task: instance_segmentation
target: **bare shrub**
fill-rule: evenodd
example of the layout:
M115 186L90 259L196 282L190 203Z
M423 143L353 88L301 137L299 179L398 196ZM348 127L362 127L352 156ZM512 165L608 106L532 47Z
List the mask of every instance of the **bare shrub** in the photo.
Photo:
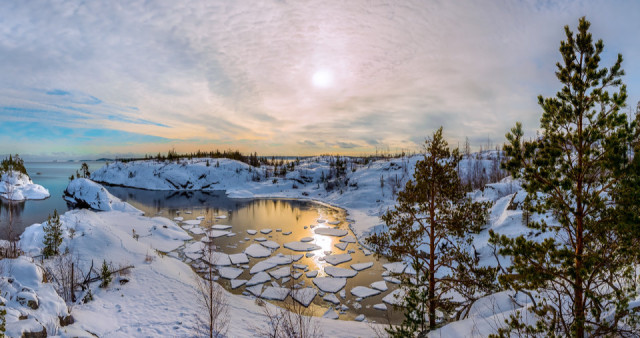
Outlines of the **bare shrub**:
M267 327L255 328L256 332L259 337L274 338L316 338L323 337L323 333L317 320L313 315L312 310L292 298L294 297L288 297L285 301L281 303L281 307L277 307L263 306L263 313L267 320ZM295 293L294 282L293 278L289 283L289 294Z
M209 266L203 278L196 276L196 282L199 308L202 310L197 316L198 324L198 331L202 336L213 337L224 337L227 331L229 319L228 310L228 301L224 289L214 281L213 267ZM214 257L215 247L212 242L208 242L204 250L204 260L214 263Z
M48 279L52 281L57 293L68 303L75 302L75 286L80 284L82 275L78 268L78 257L67 253L52 257L47 266L46 271Z

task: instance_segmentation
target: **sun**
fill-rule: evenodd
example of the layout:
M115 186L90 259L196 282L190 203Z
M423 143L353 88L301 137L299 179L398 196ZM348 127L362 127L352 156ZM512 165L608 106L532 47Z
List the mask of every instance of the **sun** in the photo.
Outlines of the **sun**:
M326 88L330 87L333 83L333 75L331 71L324 69L320 69L322 70L317 70L313 75L312 79L312 83L315 87L322 88Z

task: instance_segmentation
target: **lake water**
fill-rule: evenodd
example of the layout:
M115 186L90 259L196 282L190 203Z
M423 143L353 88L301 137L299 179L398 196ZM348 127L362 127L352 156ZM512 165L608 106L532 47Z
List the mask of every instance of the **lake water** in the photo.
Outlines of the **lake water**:
M260 237L282 244L299 240L306 236L314 239L310 242L321 247L312 257L305 257L294 263L306 265L309 271L319 270L318 278L325 275L323 268L331 265L323 261L326 252L341 254L351 251L352 260L335 266L347 269L353 263L375 262L371 268L361 271L354 277L347 279L345 300L338 296L340 302L350 307L340 318L351 319L362 313L370 320L387 323L388 319L397 324L403 316L388 305L389 312L373 309L373 305L382 303L382 298L397 287L394 283L386 283L390 290L358 301L349 291L356 286L368 286L373 282L382 281L384 259L376 260L373 255L366 255L359 243L350 243L344 251L334 246L339 243L340 237L324 236L314 234L312 227L318 225L319 219L329 222L341 222L336 226L349 231L347 217L343 210L308 201L273 199L230 199L223 192L179 191L153 191L113 186L105 186L112 194L140 209L148 216L160 215L169 218L182 217L186 220L192 220L198 217L204 218L200 226L205 229L215 224L224 224L233 226L230 230L238 235L231 237L220 237L212 240L220 251L230 254L239 253L253 243L258 243L254 239ZM51 197L44 200L17 202L0 201L0 237L6 238L8 208L12 208L14 233L22 233L27 226L45 221L55 208L62 214L69 209L62 197L70 175L80 168L81 162L31 162L24 164L33 182L42 185L49 190ZM322 315L331 305L318 294L310 307L315 315ZM239 294L244 291L244 286L232 290L227 279L219 279L220 283L233 293ZM305 286L316 287L304 273L295 283L304 282ZM306 252L295 252L281 246L275 253L300 254ZM105 162L87 162L91 171L103 166ZM187 262L193 263L179 250L173 253ZM248 268L237 279L251 279ZM250 267L263 259L250 258ZM246 230L258 230L257 235L249 235ZM259 232L263 229L272 229L267 235ZM354 304L361 304L361 309L354 309ZM203 236L193 234L196 241ZM221 219L215 216L227 217Z
M307 201L276 199L230 199L222 192L185 192L153 191L113 186L107 186L108 190L116 196L143 211L149 216L159 215L171 219L182 217L186 221L201 218L201 227L205 229L217 224L232 226L229 230L237 235L229 237L225 236L211 239L219 251L229 254L240 253L251 244L258 243L255 239L262 237L281 245L272 255L279 253L287 255L306 253L293 251L283 247L284 243L298 241L306 236L314 239L310 242L321 247L311 258L305 256L293 264L307 265L308 271L319 270L318 277L326 276L322 269L331 265L323 261L326 251L336 255L351 252L352 260L335 266L348 269L352 263L374 262L373 267L360 271L355 277L347 278L345 289L345 300L337 295L339 300L350 308L339 318L344 319L352 319L359 314L364 314L368 319L386 323L388 318L397 324L403 316L392 309L391 305L388 312L373 309L373 305L382 303L382 298L396 288L396 284L386 283L390 290L375 296L365 298L358 302L350 292L354 286L369 286L372 282L382 281L384 269L381 265L388 262L383 258L378 260L372 255L366 255L362 247L357 243L351 243L343 250L336 247L341 237L316 235L311 226L325 226L329 222L341 222L336 227L349 231L348 235L353 235L349 228L345 212L341 209ZM325 301L318 294L310 307L315 314L320 316L331 306L336 306ZM244 286L232 290L229 280L219 278L219 282L232 293L241 294L244 290ZM311 279L304 274L295 283L304 282L305 286L315 287ZM248 267L237 279L252 279ZM250 258L249 267L266 258ZM186 261L191 261L178 250L179 256ZM257 230L256 235L250 235L246 230ZM260 233L264 229L271 229L268 234ZM356 303L361 305L361 309L353 309ZM197 240L204 235L193 235ZM264 287L272 285L268 281ZM286 264L267 271L272 271ZM325 222L318 223L319 218Z
M68 210L66 202L62 199L63 193L69 181L70 176L80 169L81 162L26 162L25 167L29 175L34 183L41 185L48 189L51 195L49 198L42 200L31 200L20 202L9 202L0 198L0 239L7 239L7 226L9 219L9 208L11 208L13 217L13 225L14 233L21 234L26 227L35 223L41 223L46 220L48 215L53 213L56 208L60 214ZM91 171L95 170L104 165L104 162L87 162Z

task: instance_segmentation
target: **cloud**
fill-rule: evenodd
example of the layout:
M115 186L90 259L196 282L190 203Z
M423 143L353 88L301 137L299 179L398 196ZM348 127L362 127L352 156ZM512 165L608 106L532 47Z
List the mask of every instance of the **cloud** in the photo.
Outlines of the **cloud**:
M43 122L53 127L118 130L125 133L157 137L183 148L233 146L263 153L315 153L337 145L340 149L364 151L383 145L393 148L415 148L440 125L453 145L467 136L476 141L489 137L500 143L505 132L517 121L523 121L530 135L538 125L537 94L552 95L560 88L554 75L564 25L576 26L578 17L585 15L593 22L593 34L605 40L604 64L610 64L618 51L629 60L640 59L640 39L629 32L640 31L639 2L621 1L612 6L608 1L500 1L482 2L454 1L368 1L329 2L316 0L303 2L264 1L260 3L239 1L150 2L137 0L120 3L112 1L9 2L0 7L0 75L0 122ZM640 88L640 64L625 63L632 104L639 99L632 88ZM315 88L311 80L314 73L322 68L333 73L333 87ZM148 140L128 147L139 153L151 148ZM22 130L10 130L11 137L19 138Z

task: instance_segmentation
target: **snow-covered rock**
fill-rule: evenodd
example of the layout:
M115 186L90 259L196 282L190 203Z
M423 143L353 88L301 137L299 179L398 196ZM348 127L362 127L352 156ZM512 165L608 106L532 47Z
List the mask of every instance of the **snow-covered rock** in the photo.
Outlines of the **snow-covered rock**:
M317 289L310 287L305 287L305 288L293 290L291 293L292 298L297 301L301 304L306 307L308 307L316 296L318 292Z
M316 228L314 229L314 233L318 235L332 236L339 237L346 236L348 233L348 231L343 229L339 229L322 227L320 228Z
M50 197L49 190L40 185L36 184L35 185L28 175L15 171L11 171L7 172L0 172L0 196L3 198L15 201L36 200L44 199Z
M365 263L355 263L350 265L352 269L356 270L357 271L361 271L369 268L373 266L374 263L372 262L367 262Z
M325 273L332 277L340 277L349 278L354 277L356 276L358 272L354 270L350 269L346 269L332 266L325 266L324 269Z
M255 258L262 258L270 256L273 252L271 250L259 244L253 243L255 244L252 244L244 250L244 253L249 256Z
M288 249L295 251L313 251L321 249L321 247L311 243L307 243L298 241L294 242L289 242L284 244L283 246Z
M313 282L321 291L331 293L335 293L339 291L346 286L346 278L321 277L313 278Z
M377 295L381 293L379 290L373 289L367 287L361 286L357 286L353 288L352 288L350 292L353 295L360 298L366 298L372 296Z
M80 208L89 208L98 211L109 211L113 210L143 214L143 212L135 208L129 204L121 201L120 199L112 195L101 185L88 179L82 178L77 178L70 182L64 192L63 198L69 203L75 207Z
M325 261L335 266L336 265L352 260L352 258L350 254L340 254L338 255L329 255L324 257Z
M269 286L262 292L261 297L266 299L282 301L286 299L289 294L290 290L288 288Z

